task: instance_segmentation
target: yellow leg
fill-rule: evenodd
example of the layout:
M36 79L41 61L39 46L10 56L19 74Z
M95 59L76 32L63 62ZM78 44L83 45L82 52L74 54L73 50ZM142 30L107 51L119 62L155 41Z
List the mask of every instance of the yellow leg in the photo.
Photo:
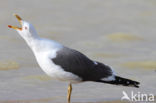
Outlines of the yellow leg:
M71 82L68 86L68 94L67 95L68 103L70 103L71 94L72 90L72 87Z

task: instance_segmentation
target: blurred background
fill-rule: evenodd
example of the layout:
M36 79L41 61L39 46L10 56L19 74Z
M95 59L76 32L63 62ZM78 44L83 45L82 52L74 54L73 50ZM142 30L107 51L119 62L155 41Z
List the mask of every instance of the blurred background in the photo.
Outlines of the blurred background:
M39 67L32 52L24 41L15 30L10 29L6 26L9 24L17 26L19 24L16 19L12 14L15 13L21 16L25 20L33 24L41 37L49 38L57 41L69 47L73 48L82 52L90 58L107 64L114 68L114 69L118 75L136 80L141 82L141 86L139 89L128 87L130 88L99 83L87 82L73 85L72 102L75 103L109 103L121 103L120 99L123 96L122 91L126 91L130 95L131 91L149 94L151 93L156 95L156 44L156 1L154 0L39 0L0 0L0 77L0 103L66 103L67 83L54 80L44 74L44 73Z

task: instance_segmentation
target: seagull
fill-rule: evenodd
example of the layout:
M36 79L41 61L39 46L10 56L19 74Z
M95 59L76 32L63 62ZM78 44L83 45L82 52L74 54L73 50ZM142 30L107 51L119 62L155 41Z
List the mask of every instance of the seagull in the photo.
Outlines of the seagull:
M111 67L100 62L89 59L89 58L80 52L76 50L67 47L53 40L46 39L44 38L40 38L37 34L36 30L32 24L28 22L23 20L21 17L16 14L14 14L14 15L20 23L21 27L14 26L8 25L8 27L16 30L19 34L26 42L30 48L33 52L38 63L41 69L48 75L53 78L58 80L67 82L69 83L68 87L67 96L68 103L70 103L71 94L72 90L72 84L77 83L79 83L89 81L102 83L106 83L116 85L130 86L134 87L139 88L139 82L124 78L116 75L112 68Z

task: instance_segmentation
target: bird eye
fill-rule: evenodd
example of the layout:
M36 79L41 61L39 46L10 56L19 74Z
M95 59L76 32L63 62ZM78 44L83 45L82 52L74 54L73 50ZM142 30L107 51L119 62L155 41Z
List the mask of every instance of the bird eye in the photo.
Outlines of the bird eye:
M24 28L27 30L27 27Z

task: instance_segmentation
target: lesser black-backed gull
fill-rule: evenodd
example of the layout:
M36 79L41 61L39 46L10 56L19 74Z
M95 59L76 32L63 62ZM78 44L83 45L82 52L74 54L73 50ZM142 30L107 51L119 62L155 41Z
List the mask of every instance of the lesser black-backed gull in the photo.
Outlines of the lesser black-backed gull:
M21 25L21 27L19 27L8 25L8 27L15 29L26 42L33 52L39 65L41 68L45 73L53 78L63 81L65 81L69 82L67 98L68 99L68 103L70 103L70 100L72 88L72 83L77 83L87 81L99 82L112 84L119 85L128 86L139 87L139 82L124 78L117 76L110 67L104 64L97 61L94 61L90 59L86 56L78 51L69 48L55 41L41 38L38 36L36 31L32 24L23 20L17 15L15 13L16 18L17 18Z

